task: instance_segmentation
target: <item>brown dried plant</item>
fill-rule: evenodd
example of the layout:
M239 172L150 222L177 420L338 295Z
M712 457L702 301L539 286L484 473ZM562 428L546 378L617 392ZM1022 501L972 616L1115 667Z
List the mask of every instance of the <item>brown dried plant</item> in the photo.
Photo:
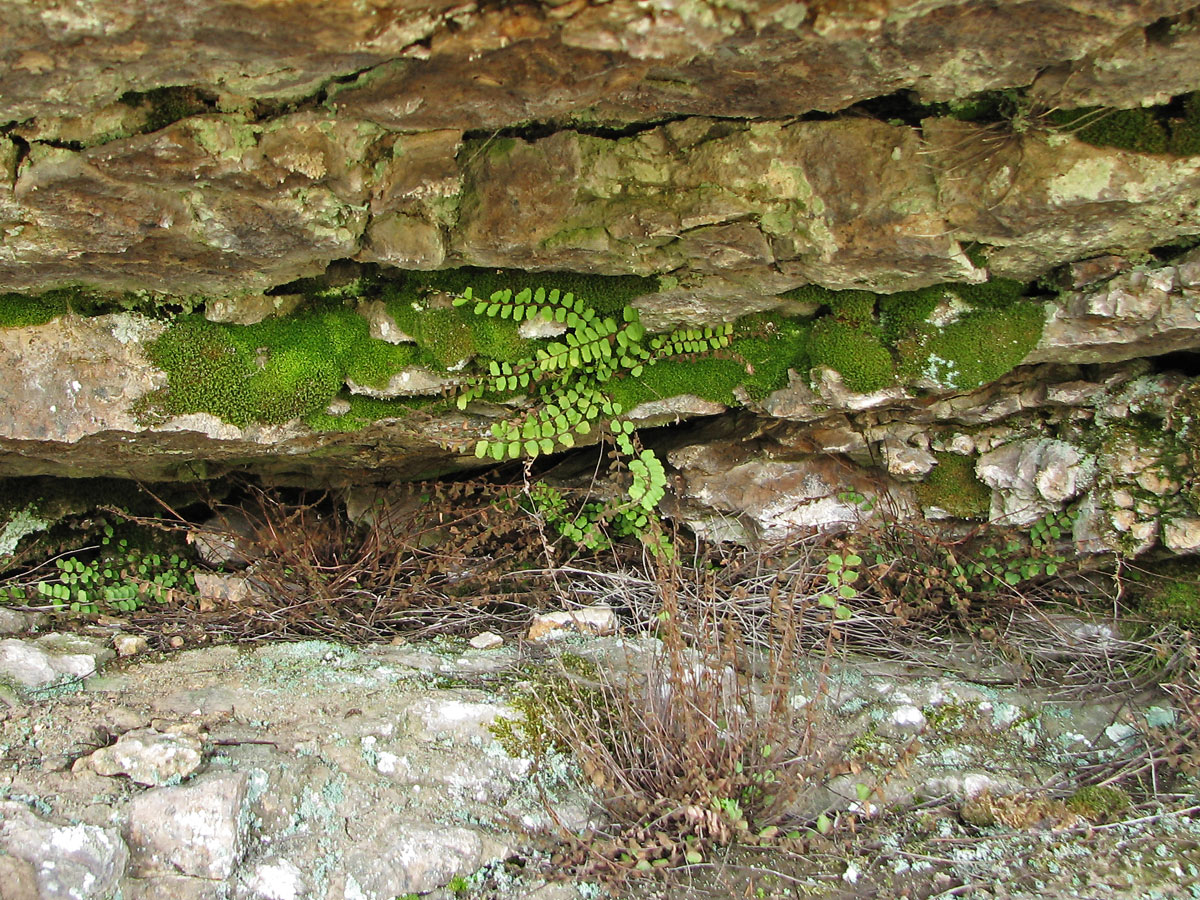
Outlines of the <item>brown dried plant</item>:
M633 621L652 630L657 640L622 643L617 660L537 687L537 722L530 723L530 706L523 703L524 723L572 752L602 799L615 829L572 844L562 859L594 875L615 876L704 864L718 848L734 844L782 846L802 839L792 815L800 796L829 771L831 761L815 742L818 703L797 701L796 687L802 669L819 682L834 645L834 630L827 627L816 662L805 650L804 622L831 615L817 604L808 579L777 577L752 614L724 590L720 573L699 560L684 565L678 554L671 559L649 559L653 600L637 576L629 577L635 589L621 596Z

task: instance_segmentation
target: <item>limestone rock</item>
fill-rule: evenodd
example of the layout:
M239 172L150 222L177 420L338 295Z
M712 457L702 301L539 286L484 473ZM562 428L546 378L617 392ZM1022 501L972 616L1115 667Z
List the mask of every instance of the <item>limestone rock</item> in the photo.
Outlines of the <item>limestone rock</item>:
M440 267L446 259L445 241L439 228L434 224L417 217L390 212L373 219L366 230L366 246L357 256L364 261L376 262L407 269L435 269Z
M118 656L123 658L137 655L149 650L149 643L146 637L139 635L118 634L114 636L113 641L114 648Z
M1185 554L1193 554L1200 553L1200 518L1181 518L1167 521L1163 527L1163 542L1166 547L1176 553Z
M308 882L303 872L294 864L286 859L274 857L258 863L240 879L240 885L253 900L299 900L308 894Z
M479 650L488 650L497 648L503 645L504 642L503 637L490 631L485 631L471 638L469 642L472 647Z
M361 385L351 380L346 380L347 387L352 394L385 399L400 397L427 396L440 393L459 383L460 379L439 375L427 368L413 365L395 373L390 377L386 386L380 387Z
M381 340L396 345L404 343L413 343L413 338L403 332L388 312L385 304L381 301L372 301L359 304L358 313L367 320L369 328L369 334L372 339Z
M105 900L115 891L129 859L129 852L116 830L87 825L56 825L36 815L22 804L12 801L0 801L0 848L6 855L0 855L0 883L5 899L11 895L16 899L65 900ZM36 883L36 893L20 893L28 890L31 881Z
M907 444L890 435L881 444L886 467L889 474L901 481L919 481L933 469L937 461L933 454L926 449Z
M605 604L589 607L536 615L531 624L526 638L532 642L543 642L561 639L572 634L583 634L597 636L610 635L616 633L618 626L616 615L613 609Z
M685 417L718 415L728 408L723 404L690 394L681 394L673 397L644 402L625 413L626 417L642 426L650 426L660 423L678 422Z
M130 846L133 872L138 877L178 875L221 880L229 877L240 860L245 846L246 826L244 815L248 781L245 773L213 773L201 777L184 786L155 788L134 797L129 807L128 842Z
M1090 485L1095 470L1095 460L1069 444L1057 440L1036 439L1010 443L982 455L975 467L979 478L993 490L991 520L999 523L1025 525L1031 524L1048 513L1060 509L1063 503L1075 497Z
M205 319L214 322L241 325L254 324L272 316L284 316L294 311L300 304L303 299L302 295L295 294L271 296L260 294L251 294L242 296L216 297L207 303L204 310Z
M224 883L210 879L173 875L155 877L126 879L123 883L127 900L158 900L169 897L173 900L226 900L228 895Z
M1192 250L1175 265L1149 270L1137 269L1112 279L1099 290L1066 293L1056 302L1048 305L1049 314L1039 345L1026 357L1026 362L1065 361L1082 363L1111 362L1193 348L1200 346L1200 319L1196 316L1200 301L1200 289L1182 284L1181 274L1200 263L1200 251Z
M937 171L939 205L962 240L974 239L997 247L987 260L990 273L1023 280L1038 276L1059 260L1074 259L1115 246L1151 246L1166 239L1164 230L1178 236L1196 231L1196 211L1191 201L1200 186L1200 166L1195 157L1144 154L1094 147L1061 135L1030 132L1008 135L999 140L987 127L945 118L924 120L925 147ZM1143 203L1148 196L1156 197L1152 205ZM1070 230L1072 246L1064 244Z
M1200 15L1194 9L1161 22L1157 28L1131 27L1103 46L1066 65L1054 67L1038 76L1031 94L1041 102L1064 107L1111 106L1126 108L1169 102L1172 96L1200 89L1200 79L1191 63L1200 53Z
M46 619L45 615L41 613L21 611L0 607L0 635L21 634L38 628L43 625Z
M706 509L705 519L714 510L751 525L757 539L780 540L799 530L838 531L854 526L869 516L862 506L862 498L876 495L879 486L864 471L833 458L810 457L792 460L757 458L732 463L724 469L687 466L682 455L671 455L671 462L681 469L684 481L682 498ZM898 509L912 509L912 503L897 490L894 495ZM695 520L695 513L685 510L679 514L689 522Z
M197 594L203 600L234 606L252 604L255 600L264 596L264 587L259 580L245 574L196 572L193 576Z
M165 379L145 358L141 343L160 334L164 325L138 316L122 314L93 318L67 316L38 327L0 329L0 361L6 371L21 373L19 378L10 379L0 397L0 438L74 443L99 431L140 431L129 408L139 397L165 384Z
M506 846L470 828L438 825L417 821L409 821L393 816L377 824L369 834L385 836L381 842L357 840L347 852L344 864L347 875L347 894L351 894L350 884L354 884L359 896L376 900L384 900L410 893L427 893L445 884L453 877L470 874L489 862L505 858L510 851ZM351 833L363 831L356 822L351 822Z
M138 784L158 787L177 783L193 774L199 767L203 759L203 748L200 739L187 734L160 733L152 729L142 729L124 733L115 744L97 750L85 758L87 766L100 775L125 775Z
M32 641L13 639L0 640L0 676L25 688L37 688L52 685L64 679L83 679L93 674L100 665L114 657L114 651L88 639L69 635L51 634Z
M195 549L201 560L213 566L243 568L253 560L253 541L257 527L242 511L234 509L213 517L188 531L186 539Z

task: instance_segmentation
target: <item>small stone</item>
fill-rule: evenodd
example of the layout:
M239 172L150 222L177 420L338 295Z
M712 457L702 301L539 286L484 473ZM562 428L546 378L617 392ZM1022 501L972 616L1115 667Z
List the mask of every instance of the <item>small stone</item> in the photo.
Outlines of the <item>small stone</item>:
M1140 487L1157 496L1165 496L1178 493L1180 487L1180 483L1158 469L1150 468L1137 475L1135 480Z
M896 479L904 481L919 481L931 471L937 463L936 458L926 450L909 445L892 436L888 436L883 441L881 446L888 472Z
M30 630L33 624L33 617L25 613L0 607L0 634L21 634Z
M254 866L241 880L242 885L255 900L299 900L307 895L308 887L301 869L286 859L273 857Z
M185 644L184 638L177 635L171 637L168 642L169 646L173 649L181 649Z
M915 732L923 731L926 725L926 717L918 707L911 705L899 706L894 710L891 719L892 725L897 729Z
M385 302L376 300L368 302L360 303L357 311L359 315L366 319L368 323L370 337L377 340L381 340L394 345L405 343L414 343L414 339L402 330L388 311Z
M1133 727L1124 723L1116 723L1107 727L1104 732L1106 737L1114 744L1120 744L1136 735L1138 731Z
M202 560L213 566L246 567L253 555L252 539L257 528L244 514L235 510L220 516L214 516L186 535L187 542L195 547Z
M469 643L473 648L481 650L488 650L497 648L503 645L504 641L501 636L490 631L485 631L470 639Z
M1121 509L1132 509L1135 504L1135 499L1129 491L1125 489L1113 490L1112 497L1112 505Z
M599 636L615 634L617 629L617 621L615 613L611 607L606 605L599 605L582 609L563 611L535 616L529 630L528 641L539 642L561 639L571 633Z
M144 636L119 634L113 637L114 647L119 657L123 658L133 656L148 650L149 646L148 640Z
M150 728L126 733L113 745L99 749L86 758L89 766L97 773L104 776L125 775L135 782L146 786L162 786L179 782L193 774L199 767L203 758L201 742L195 737L184 734L162 734Z
M363 835L352 832L355 842L345 855L345 870L357 887L357 896L386 898L410 894L424 894L444 885L454 877L470 874L489 862L508 856L509 848L480 832L469 828L403 820L395 816L383 826L368 831L352 821L350 826ZM385 841L373 842L363 838L369 834L386 835ZM345 896L353 896L348 889Z
M351 394L372 397L378 399L391 399L399 397L409 397L440 393L458 384L460 379L443 376L424 366L408 366L391 375L386 386L381 387L360 384L350 379L345 382Z
M199 878L224 879L230 876L243 853L245 837L245 822L242 815L247 793L248 777L242 772L204 775L185 786L155 788L133 798L129 807L128 839L135 874L139 877L183 874Z
M243 574L229 573L208 573L198 572L193 575L197 593L203 599L217 602L223 605L240 605L248 603L264 595L253 579Z
M1163 542L1168 549L1180 554L1191 554L1200 553L1200 518L1179 518L1166 522L1163 529Z
M10 857L28 864L28 869L20 865L10 866L13 882L8 879L5 867L0 866L0 896L6 899L27 896L41 900L103 900L115 891L129 859L128 849L115 830L88 825L56 825L36 815L21 803L4 801L0 806L0 863ZM10 889L28 881L31 874L37 885L36 893L24 895Z

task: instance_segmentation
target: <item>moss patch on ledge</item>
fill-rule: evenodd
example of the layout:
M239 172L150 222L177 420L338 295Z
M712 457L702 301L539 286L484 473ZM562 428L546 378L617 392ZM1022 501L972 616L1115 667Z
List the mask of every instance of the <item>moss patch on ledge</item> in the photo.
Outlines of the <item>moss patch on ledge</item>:
M276 424L300 417L316 428L339 430L360 428L374 417L391 417L413 406L442 402L442 397L370 401L344 395L347 381L378 389L386 387L392 375L415 365L468 379L496 365L518 364L554 341L521 336L521 319L502 303L493 314L481 314L474 304L451 304L449 297L473 289L475 297L489 297L489 289L573 286L584 305L599 316L634 317L631 301L656 287L655 279L459 269L432 273L414 272L387 279L371 274L333 285L314 282L301 285L310 298L300 312L247 326L213 324L195 315L182 315L147 349L152 361L168 373L168 388L146 399L140 410L146 419L205 411L236 425ZM864 394L903 380L930 379L940 386L966 389L1001 376L1021 361L1041 333L1042 309L1021 296L1026 286L999 280L980 285L948 284L890 296L807 286L784 296L816 303L819 315L807 320L760 313L738 320L727 344L712 349L702 342L646 366L623 366L602 390L623 409L687 393L732 406L745 399L760 400L788 383L788 373L825 365L839 372L848 389ZM370 325L355 309L358 301L380 299L397 327L416 342L396 345L370 337ZM950 307L957 318L944 326L930 325L929 318L939 307ZM514 380L506 392L488 398L500 401L521 393ZM340 413L330 403L340 397Z
M948 283L896 294L876 295L857 290L835 291L811 285L787 292L783 297L818 305L827 312L814 323L808 352L811 364L835 369L849 389L863 394L885 388L898 380L909 383L922 382L944 389L972 389L1000 377L1019 364L1040 340L1045 314L1039 303L1023 298L1030 286L1008 279L994 279L980 284ZM929 320L940 307L946 324L936 325Z
M1095 107L1053 111L1046 116L1049 123L1088 144L1142 153L1188 156L1200 153L1200 91L1178 97L1172 104L1152 108L1110 109Z
M974 457L950 453L935 453L936 465L925 480L915 485L915 492L923 507L937 507L958 518L969 519L986 519L990 510L991 490L976 477Z
M52 290L34 296L10 292L0 294L0 328L26 327L40 325L71 312L83 315L93 315L105 308L117 304L97 293L81 287L69 287ZM128 307L134 304L127 302L120 306Z
M369 385L385 384L391 373L414 363L417 353L414 347L370 340L367 322L348 307L331 306L280 319L269 319L252 326L217 325L195 315L179 317L165 333L146 347L150 360L168 373L168 388L146 398L140 411L145 415L177 415L205 412L242 427L254 422L276 424L321 413L341 389L346 378Z

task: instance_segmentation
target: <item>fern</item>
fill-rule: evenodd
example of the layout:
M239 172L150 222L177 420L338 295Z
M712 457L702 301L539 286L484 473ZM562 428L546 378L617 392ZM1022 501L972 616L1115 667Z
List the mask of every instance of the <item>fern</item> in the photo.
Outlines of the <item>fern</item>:
M453 301L456 307L472 305L474 314L520 321L556 322L566 327L563 335L518 362L490 362L488 371L460 386L456 404L461 409L490 393L509 394L523 390L535 393L532 408L517 419L493 424L490 436L475 444L475 456L500 460L538 456L574 446L576 437L590 434L596 424L614 420L625 411L604 388L614 378L639 378L647 367L674 356L709 352L729 346L733 325L680 329L665 335L648 335L634 307L624 307L620 323L613 317L602 317L576 295L546 288L496 291L485 299L475 297L471 287Z
M541 487L534 500L548 520L560 533L592 551L608 545L603 526L608 525L617 536L639 535L655 553L670 554L670 545L658 524L657 508L666 491L666 475L662 461L637 441L634 422L620 417L625 411L606 388L615 379L637 378L662 359L720 351L730 345L733 325L678 329L667 334L649 335L632 305L623 308L620 319L601 315L573 293L544 288L496 291L485 299L476 297L469 286L454 302L455 307L471 306L474 314L519 322L540 320L564 325L564 333L519 362L491 361L486 374L480 374L460 387L456 403L461 410L486 395L531 391L534 403L522 416L493 424L489 436L475 443L475 456L499 461L538 456L574 446L577 437L589 435L595 428L607 428L616 447L618 463L626 463L630 481L626 499L613 504L592 503L570 516L564 499L554 489Z

